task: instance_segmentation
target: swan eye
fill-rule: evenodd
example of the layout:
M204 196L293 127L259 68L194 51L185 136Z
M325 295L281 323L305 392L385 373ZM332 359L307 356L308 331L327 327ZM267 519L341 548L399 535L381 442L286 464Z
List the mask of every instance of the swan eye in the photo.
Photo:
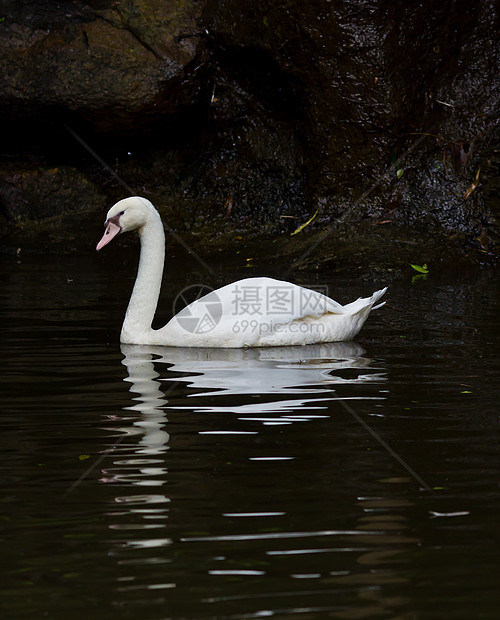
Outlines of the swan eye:
M125 211L121 211L119 214L119 216L120 216L124 215Z

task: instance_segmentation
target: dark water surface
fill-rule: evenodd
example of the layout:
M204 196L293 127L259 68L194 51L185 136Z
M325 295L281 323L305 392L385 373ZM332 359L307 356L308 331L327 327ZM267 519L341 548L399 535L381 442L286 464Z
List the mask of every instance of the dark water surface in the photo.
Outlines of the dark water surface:
M498 356L500 281L491 271L466 277L429 278L392 284L385 307L373 315L355 342L279 350L216 351L120 346L117 337L132 283L133 267L111 252L101 257L3 259L0 267L1 369L1 605L4 618L254 618L498 618L500 493ZM203 277L181 259L170 263L162 312L166 318L174 296L186 285ZM328 284L331 296L344 303L384 283L335 282L325 273L310 281L302 274L300 284ZM225 266L224 281L238 275Z

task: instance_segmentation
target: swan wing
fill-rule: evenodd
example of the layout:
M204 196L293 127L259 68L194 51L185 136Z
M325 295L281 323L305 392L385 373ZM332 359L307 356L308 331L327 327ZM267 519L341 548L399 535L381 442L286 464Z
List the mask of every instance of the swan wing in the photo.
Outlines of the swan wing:
M261 323L285 324L306 318L318 318L328 313L343 314L344 310L342 306L322 293L284 281L264 277L243 279L213 291L189 304L175 316L176 320L188 327L190 322L206 316L207 321L211 320L223 329L232 329L236 321L249 321Z
M360 299L346 306L342 306L322 293L283 281L270 278L249 278L232 283L213 291L188 305L171 319L162 331L161 339L163 343L179 346L226 347L278 346L320 341L342 340L352 337L359 331L370 309L384 291L377 292L370 298ZM322 324L321 331L302 327L312 324Z

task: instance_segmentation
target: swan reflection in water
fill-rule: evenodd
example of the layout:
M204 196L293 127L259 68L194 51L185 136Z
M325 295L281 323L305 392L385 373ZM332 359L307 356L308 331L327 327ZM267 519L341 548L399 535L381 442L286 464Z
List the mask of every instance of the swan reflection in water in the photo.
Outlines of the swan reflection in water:
M314 419L337 398L335 388L342 386L343 399L380 397L378 386L386 379L359 344L348 342L285 348L247 349L187 349L137 345L122 345L123 363L129 373L125 380L129 383L135 404L126 408L139 414L127 434L141 434L139 442L128 446L130 458L115 463L113 482L120 482L120 496L114 498L119 508L108 512L112 529L118 533L118 543L122 548L145 550L145 556L138 558L114 551L120 563L144 562L147 569L156 564L165 563L161 578L169 587L191 588L191 574L187 586L175 561L182 567L196 554L203 555L196 545L210 540L227 550L229 544L242 554L251 536L281 540L281 544L266 551L269 561L286 557L293 575L313 576L301 569L303 560L293 541L297 541L297 533L287 531L286 525L259 534L238 532L231 538L233 530L228 526L222 535L176 537L175 533L185 514L187 531L212 530L209 524L220 523L219 505L210 513L212 499L207 500L199 490L211 481L199 463L196 476L186 478L180 498L190 498L184 505L174 493L171 500L168 490L167 462L174 468L179 464L175 453L166 458L164 453L168 450L167 411L229 412L244 420L253 419L241 413L260 413L262 420L279 419L288 424ZM377 611L387 609L387 598L382 586L388 583L400 583L408 578L399 569L399 559L393 566L386 564L420 541L409 535L407 522L401 514L401 499L392 497L392 488L389 497L353 497L353 505L361 508L361 516L347 526L344 538L341 531L308 533L327 537L328 542L311 549L305 541L303 553L311 554L338 549L345 553L345 536L351 537L356 563L350 555L343 570L329 573L329 579L341 588L359 588L360 605L365 609L367 604ZM279 506L283 512L271 512L259 493L250 499L254 504L243 503L251 511L235 513L260 519L286 513L290 505ZM140 586L119 581L117 591L122 593ZM254 454L255 445L241 442L241 453ZM357 387L372 384L374 389L363 395ZM177 506L177 521L172 517L174 499ZM215 487L208 485L207 495L211 498ZM192 426L198 428L203 416L199 416ZM359 586L374 583L377 587L373 589ZM176 453L187 449L176 445ZM168 580L177 575L179 583ZM169 554L164 552L167 547L174 550ZM314 566L324 566L318 559Z
M212 430L206 430L204 415L192 419L194 434L254 434L268 425L304 423L328 417L331 401L340 400L334 389L344 385L342 400L382 398L375 388L369 396L360 394L356 387L368 383L375 385L385 380L385 375L372 366L372 361L360 345L350 341L306 346L253 349L210 349L178 348L144 345L122 345L123 363L128 372L124 380L129 383L134 403L124 409L135 413L133 417L123 416L120 431L124 440L116 451L117 457L102 473L101 482L130 485L130 492L114 498L119 505L130 505L132 511L142 510L146 516L153 513L165 516L171 499L158 491L168 485L167 464L175 461L175 454L166 459L170 439L167 430L169 412L223 413L211 422ZM132 537L126 545L134 547L167 545L164 539L145 539ZM221 424L228 415L231 422L231 430ZM133 487L139 487L141 491L131 493ZM254 459L254 453L248 452L249 458ZM350 394L344 394L351 386Z
M170 437L165 430L167 410L206 412L231 412L250 420L245 414L278 414L278 418L261 418L264 423L293 423L293 411L300 420L319 416L306 415L305 409L316 410L328 407L326 401L339 400L333 389L339 385L359 384L384 381L385 376L370 369L371 359L365 356L366 352L358 343L344 342L291 347L282 347L255 349L212 349L178 348L143 345L122 345L123 361L129 374L124 380L132 384L130 391L138 394L137 403L127 409L141 412L142 418L133 423L135 430L143 434L138 451L151 454L165 447ZM255 402L233 397L246 395L261 396ZM159 364L166 364L160 375L157 369ZM175 406L166 399L175 396ZM285 399L277 399L275 395L285 395ZM177 393L182 388L182 399ZM267 400L264 395L274 395ZM347 395L343 399L356 397Z

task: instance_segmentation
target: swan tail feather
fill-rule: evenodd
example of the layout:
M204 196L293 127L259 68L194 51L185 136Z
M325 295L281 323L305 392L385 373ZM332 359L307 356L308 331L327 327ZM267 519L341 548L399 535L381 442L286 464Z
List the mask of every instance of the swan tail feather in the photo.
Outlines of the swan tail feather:
M383 287L385 288L379 290L374 293L373 294L370 299L370 303L372 304L372 308L370 309L374 310L377 309L381 307L386 303L385 301L380 303L381 304L374 305L385 293L387 291L387 287Z
M344 306L344 311L347 311L347 313L354 315L367 310L370 311L379 308L385 304L385 302L381 302L380 304L377 304L378 300L382 297L387 290L387 287L386 287L373 293L371 297L364 298L360 298L353 302Z

